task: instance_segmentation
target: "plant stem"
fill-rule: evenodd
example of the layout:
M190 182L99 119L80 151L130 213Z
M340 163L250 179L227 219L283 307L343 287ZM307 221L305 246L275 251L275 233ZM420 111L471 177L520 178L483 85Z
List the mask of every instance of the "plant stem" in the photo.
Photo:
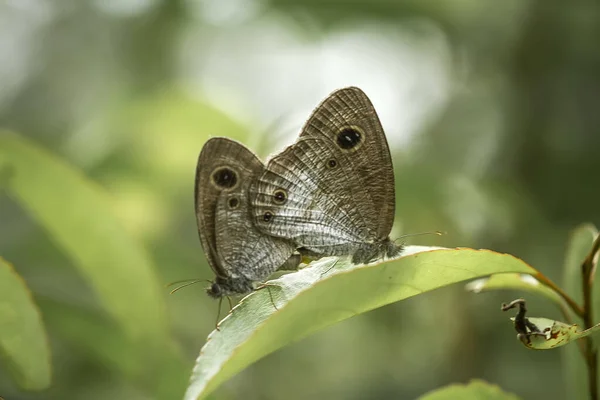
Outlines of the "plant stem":
M583 318L585 329L588 329L594 325L592 294L593 281L595 276L596 256L600 248L600 234L595 240L591 250L581 266L582 270L583 312ZM598 400L598 385L597 378L598 356L597 351L594 346L593 339L589 336L585 338L585 359L588 371L588 382L590 395L590 399L594 400Z
M590 399L597 400L598 389L597 386L597 352L594 346L592 338L588 336L584 340L585 345L584 347L585 359L588 371L588 380L590 395ZM588 329L593 326L592 304L591 299L591 281L589 281L589 275L584 272L583 281L584 309L584 328Z
M539 271L533 276L539 281L554 291L563 299L576 315L583 319L584 323L584 329L588 329L594 326L594 320L592 300L592 290L598 259L598 254L600 254L600 235L598 235L594 241L592 248L583 262L581 267L582 271L583 307L578 304L565 292L547 277ZM593 342L591 335L577 342L585 360L588 372L588 383L590 398L592 400L598 400L598 383L597 379L598 367L598 354ZM562 313L567 316L566 310L561 306Z
M582 307L578 304L565 292L552 281L547 277L540 272L538 270L535 278L542 283L557 293L567 304L576 315L583 319L584 315L584 311ZM585 339L577 340L577 345L581 354L583 358L587 360L586 354L587 348L586 344ZM568 324L572 325L571 319L564 304L560 304L560 308L565 320ZM594 400L598 400L595 397Z

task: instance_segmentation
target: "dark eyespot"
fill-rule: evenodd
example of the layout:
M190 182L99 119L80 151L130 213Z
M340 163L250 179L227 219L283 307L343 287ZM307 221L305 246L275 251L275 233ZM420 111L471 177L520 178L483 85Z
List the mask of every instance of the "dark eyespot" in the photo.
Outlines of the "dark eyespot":
M337 165L337 161L334 159L330 159L327 164L329 168L335 168Z
M237 197L233 197L229 199L228 204L230 209L236 209L239 204L239 200Z
M270 222L272 220L273 216L274 215L270 212L268 211L263 214L263 220L266 222Z
M276 190L273 195L274 202L278 204L283 204L285 203L287 199L287 195L285 191L282 189L278 189L280 190Z
M362 138L362 134L356 128L348 127L343 129L338 133L337 138L337 143L340 148L347 150L351 149L357 146L361 142Z
M237 174L231 169L226 167L222 167L214 171L212 175L212 179L216 185L222 188L231 188L235 186L237 182Z

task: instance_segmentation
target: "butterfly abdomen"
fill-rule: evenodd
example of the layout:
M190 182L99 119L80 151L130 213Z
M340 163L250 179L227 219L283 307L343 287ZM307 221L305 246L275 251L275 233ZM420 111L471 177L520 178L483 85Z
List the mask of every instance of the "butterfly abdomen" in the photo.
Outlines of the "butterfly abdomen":
M361 244L353 254L352 261L355 264L363 264L371 262L381 258L392 258L398 256L402 251L404 246L396 244L388 237L382 240L379 240L373 243L367 243Z

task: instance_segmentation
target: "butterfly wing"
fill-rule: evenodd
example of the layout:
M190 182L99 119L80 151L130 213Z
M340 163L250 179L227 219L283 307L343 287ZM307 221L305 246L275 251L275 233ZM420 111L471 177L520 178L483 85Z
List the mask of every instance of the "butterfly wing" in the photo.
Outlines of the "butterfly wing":
M286 262L293 253L295 248L289 241L265 235L254 226L249 199L249 186L264 170L264 164L249 150L237 142L224 138L212 138L204 146L199 157L196 174L195 201L199 235L210 265L218 277L234 277L243 276L256 282L265 279Z
M387 238L392 227L395 207L395 194L392 162L385 135L374 108L368 98L360 89L351 87L336 91L317 107L305 125L297 142L270 160L265 171L251 188L257 226L263 231L275 236L292 238L297 245L322 254L346 254L361 244L381 241Z

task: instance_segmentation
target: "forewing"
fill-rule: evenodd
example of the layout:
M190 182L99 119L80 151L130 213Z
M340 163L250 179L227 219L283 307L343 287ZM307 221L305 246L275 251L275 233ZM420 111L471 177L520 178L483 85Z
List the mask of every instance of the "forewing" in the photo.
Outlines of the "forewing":
M292 238L298 245L313 248L370 242L387 238L392 227L395 207L393 167L385 135L375 111L367 96L359 88L347 88L335 92L322 103L308 120L297 142L270 160L265 171L251 189L256 224L263 231L275 236ZM287 197L284 203L278 202L275 194L283 189ZM272 218L265 218L265 214L272 214Z
M282 239L270 237L259 231L253 224L249 204L248 189L254 179L264 172L264 165L251 151L237 142L224 138L212 138L205 144L199 157L196 174L195 205L200 239L210 265L217 275L222 277L243 275L252 280L264 279L284 263L294 251L294 246Z

